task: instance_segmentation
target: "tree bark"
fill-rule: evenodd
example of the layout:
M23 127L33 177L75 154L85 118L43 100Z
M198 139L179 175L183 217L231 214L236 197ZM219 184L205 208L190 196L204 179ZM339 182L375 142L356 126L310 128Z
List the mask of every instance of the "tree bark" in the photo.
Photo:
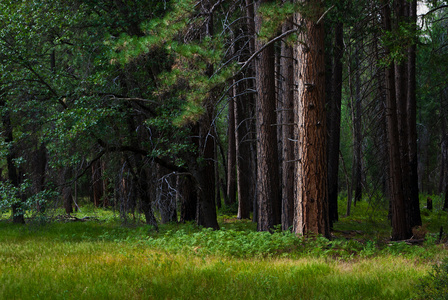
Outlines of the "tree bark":
M33 163L32 161L33 169L33 193L36 194L44 190L45 181L46 177L47 155L46 147L44 143L41 143L37 149L33 151ZM36 203L36 210L43 213L45 210L45 203Z
M64 184L64 185L62 189L62 196L64 207L66 214L70 215L73 211L73 204L74 204L72 192L72 188L71 184L66 184L71 181L72 174L72 170L70 166L66 166L68 167L65 167L61 170L63 182L61 183Z
M278 173L279 169L278 158L277 135L276 101L275 86L275 66L274 45L270 43L259 55L255 62L257 95L257 110L256 114L257 130L257 191L258 213L258 222L257 229L260 231L268 231L281 222L280 212L281 208L279 180ZM255 18L256 34L260 31L263 21L261 16L258 11L261 5L270 1L263 0L255 2L255 8L256 14ZM255 44L255 50L257 51L265 45L257 36Z
M341 106L342 94L342 83L343 79L342 74L343 68L342 64L343 54L343 22L337 22L334 31L334 44L332 44L333 52L331 66L331 75L327 74L331 79L330 82L330 87L326 89L329 90L327 102L328 112L327 110L328 153L327 157L328 161L328 197L329 213L330 227L334 222L338 221L338 195L339 185L338 181L339 163L340 141Z
M235 103L236 97L239 93L238 92L237 85L235 85L235 81L234 79L233 95L229 101L228 106L228 146L227 163L228 167L227 180L227 190L226 205L228 206L236 202L236 153L236 144L235 121Z
M417 0L413 0L408 3L409 17L409 21L414 30L413 33L413 43L408 50L408 76L407 95L408 135L408 155L409 163L410 207L410 222L411 227L417 226L421 226L422 222L420 212L418 181L418 167L417 134L417 112L416 89L416 50L417 34L416 30L417 24Z
M280 101L282 105L281 113L282 117L281 125L282 131L282 153L282 207L281 222L283 230L287 230L293 225L294 215L295 181L295 157L294 152L295 146L294 129L296 121L294 119L294 71L294 65L293 50L291 46L283 42L281 46L281 56L280 60L281 72L281 97ZM283 27L283 33L292 29L292 20L288 20Z
M102 173L101 160L96 160L92 165L92 188L93 200L95 207L99 207L103 196L103 190Z
M138 192L141 202L141 208L145 217L146 224L154 226L155 229L158 230L158 225L153 211L152 204L151 195L149 191L148 177L146 169L144 168L144 164L143 159L140 154L135 154L135 158L136 168L137 172L135 180L137 181Z
M215 177L215 162L214 164L216 146L215 145L215 129L212 128L215 115L212 91L210 97L203 104L205 108L205 112L196 125L198 134L197 135L196 142L199 156L192 163L191 167L197 186L197 193L198 197L196 215L196 220L198 225L215 229L219 229L217 218L215 199L216 182ZM203 7L204 11L208 18L204 25L204 36L213 36L213 12L210 11L211 6L211 2L205 2ZM213 73L213 66L208 64L206 74L210 77Z
M306 17L299 14L295 14L295 24L304 24L304 30L299 36L299 44L295 51L295 60L300 63L295 74L295 80L298 84L297 107L298 131L296 135L298 139L297 164L297 194L295 206L294 232L303 235L310 233L320 234L330 237L327 198L327 178L326 135L325 88L324 32L323 22L317 22L323 12L322 2L316 1L305 1L309 12Z
M195 160L191 167L197 186L197 193L198 197L196 215L196 220L198 225L215 229L219 229L217 218L215 200L215 166L214 161L215 153L214 136L210 133L214 132L211 127L211 123L213 118L213 110L209 105L206 112L198 123L198 137L197 142L198 150L200 154L199 158L199 162Z
M177 217L176 196L174 193L174 189L175 183L172 175L170 171L160 166L157 166L157 180L158 178L157 187L157 203L158 203L161 220L160 219L161 224L165 224L171 222L177 222Z
M180 199L181 205L180 222L183 223L195 220L196 214L197 201L198 197L194 182L190 175L184 176L178 176L178 194Z
M354 108L352 104L352 108L353 135L353 147L352 186L355 190L354 205L362 199L362 119L361 121L362 113L362 109L361 80L359 52L359 45L356 45L354 56L355 66L356 69L354 73L355 99Z
M394 72L394 64L392 64L385 69L386 77L386 116L388 131L389 155L390 181L390 192L392 216L392 240L403 240L412 237L412 232L406 217L406 205L403 190L402 170L400 152L400 143L398 127L397 105ZM391 15L389 5L386 1L383 1L383 15L384 29L388 31L392 30L391 21ZM385 56L390 55L389 49L385 48Z
M237 165L237 181L238 203L238 219L249 219L251 211L253 207L253 203L256 198L255 187L256 174L255 151L252 151L254 142L253 131L252 129L253 125L253 108L255 101L254 94L249 91L253 86L253 80L245 80L244 83L240 82L239 85L244 85L244 94L236 99L235 108L236 149ZM246 0L247 31L250 37L254 37L254 33L255 28L254 21L254 5L252 0ZM249 53L254 53L254 38L249 41ZM246 73L246 77L253 77L254 71L252 67L249 67ZM256 214L253 218L256 219Z

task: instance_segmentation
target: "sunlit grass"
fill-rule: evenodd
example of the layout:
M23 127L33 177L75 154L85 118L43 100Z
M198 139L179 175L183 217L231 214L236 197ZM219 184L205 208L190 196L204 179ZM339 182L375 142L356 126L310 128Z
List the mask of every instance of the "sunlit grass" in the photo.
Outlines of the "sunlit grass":
M82 241L78 242L61 241L42 238L35 238L30 237L19 242L2 242L0 253L0 298L5 299L193 299L339 299L405 299L410 297L413 285L428 269L427 264L418 264L403 258L378 257L374 259L362 259L350 262L310 257L297 259L279 258L266 258L234 259L227 257L187 254L173 254L130 243Z
M0 299L285 299L411 299L419 280L426 275L433 264L448 256L444 243L436 244L437 229L448 221L446 213L436 209L422 216L428 225L427 241L422 245L413 246L389 241L390 228L386 209L372 213L368 202L362 201L353 209L350 217L341 217L335 228L333 241L318 236L302 238L287 232L277 232L273 234L256 232L253 222L238 220L233 215L220 215L219 220L222 230L214 231L199 228L193 224L171 224L161 225L157 233L151 226L143 225L137 217L124 225L115 212L87 206L73 215L79 218L90 217L86 222L69 222L63 219L28 219L26 225L17 225L5 220L0 222Z

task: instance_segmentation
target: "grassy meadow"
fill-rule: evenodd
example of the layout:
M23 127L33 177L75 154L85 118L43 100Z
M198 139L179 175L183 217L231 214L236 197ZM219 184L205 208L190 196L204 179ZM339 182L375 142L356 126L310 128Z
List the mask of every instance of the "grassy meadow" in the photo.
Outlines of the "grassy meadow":
M249 221L237 220L234 215L221 213L219 219L222 230L216 231L198 228L193 224L173 224L161 225L159 233L135 220L124 225L113 211L84 206L75 216L79 218L90 216L85 222L72 222L60 217L51 220L40 217L28 220L26 226L13 224L4 216L0 223L0 299L401 299L422 298L417 294L419 284L431 271L433 266L448 257L446 249L446 233L439 242L439 230L447 221L447 215L436 206L433 212L422 210L424 226L415 233L425 237L425 241L418 245L409 245L404 242L392 242L388 240L390 229L387 219L387 211L367 202L361 202L354 206L351 217L342 217L334 227L332 241L318 236L303 238L287 232L265 233L255 231L255 224ZM341 200L341 212L346 204Z

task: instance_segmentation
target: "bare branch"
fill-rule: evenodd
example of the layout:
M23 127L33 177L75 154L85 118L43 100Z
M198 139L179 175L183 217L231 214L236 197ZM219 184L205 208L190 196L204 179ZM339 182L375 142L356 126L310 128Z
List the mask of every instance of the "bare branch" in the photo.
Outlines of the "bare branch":
M318 25L330 10L334 8L335 5L332 5L331 7L326 10L318 20L316 23L316 25Z
M298 31L298 29L291 29L274 38L265 44L248 59L243 65L238 72L236 72L235 76L240 73L245 69L252 60L268 46L273 43L289 35Z

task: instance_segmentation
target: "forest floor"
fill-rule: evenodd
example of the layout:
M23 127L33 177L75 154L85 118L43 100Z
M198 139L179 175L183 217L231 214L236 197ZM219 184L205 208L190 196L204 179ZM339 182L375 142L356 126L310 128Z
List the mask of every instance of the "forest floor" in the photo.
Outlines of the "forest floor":
M340 216L339 222L335 223L331 241L319 236L303 238L279 230L273 234L255 231L255 224L247 220L237 220L230 210L222 211L219 217L220 231L199 228L193 224L171 224L161 225L158 232L138 221L139 216L130 216L126 223L112 210L96 209L89 205L81 206L81 211L69 217L57 212L52 217L42 216L29 219L26 225L13 225L5 214L0 220L0 299L373 299L422 299L422 283L428 282L428 274L433 273L433 266L444 262L448 255L447 233L440 233L440 227L448 229L446 212L442 211L437 198L433 197L435 204L434 211L422 210L423 226L416 230L413 241L391 242L387 211L384 204L364 201L357 204L349 217ZM339 211L345 211L345 202L341 198Z

